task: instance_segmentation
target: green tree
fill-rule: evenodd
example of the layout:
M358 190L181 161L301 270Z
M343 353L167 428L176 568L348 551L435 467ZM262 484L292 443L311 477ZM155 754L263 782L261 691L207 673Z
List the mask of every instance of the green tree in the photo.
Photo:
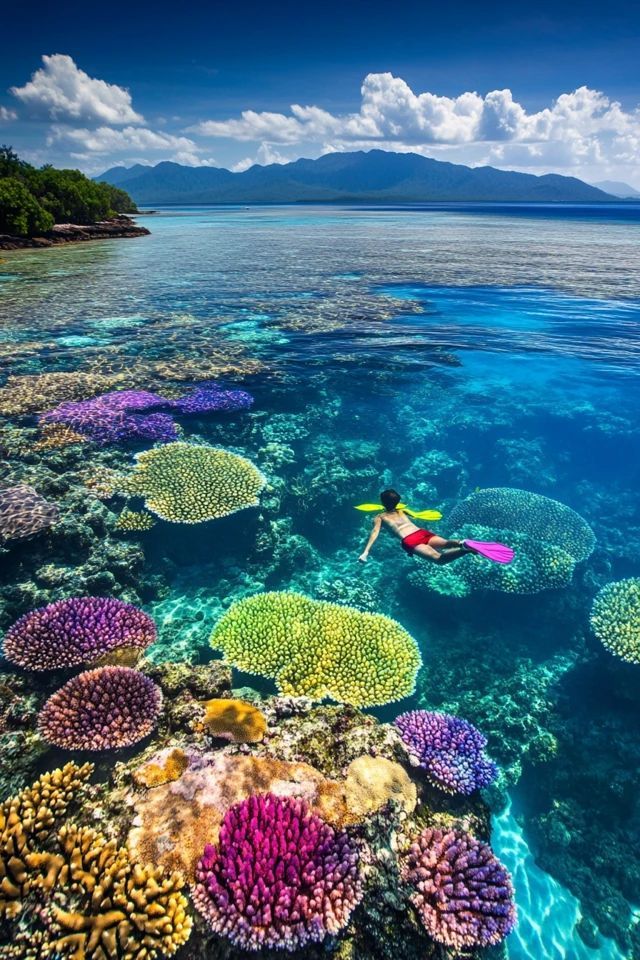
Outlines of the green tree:
M54 223L54 218L37 201L21 181L13 177L5 177L0 180L0 232L25 237L50 230Z

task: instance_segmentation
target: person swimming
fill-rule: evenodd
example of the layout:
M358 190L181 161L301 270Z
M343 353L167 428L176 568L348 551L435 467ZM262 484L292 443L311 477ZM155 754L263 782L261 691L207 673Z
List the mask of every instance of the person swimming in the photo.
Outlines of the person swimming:
M510 563L514 555L513 551L502 544L486 543L481 541L445 539L429 530L419 527L409 519L403 508L400 495L394 489L387 489L380 494L381 505L383 509L373 520L373 527L364 550L358 559L363 563L367 561L371 547L378 537L383 524L395 535L400 538L403 549L410 554L416 554L436 564L445 565L470 554L479 554L499 563ZM373 506L368 504L363 506L369 509Z

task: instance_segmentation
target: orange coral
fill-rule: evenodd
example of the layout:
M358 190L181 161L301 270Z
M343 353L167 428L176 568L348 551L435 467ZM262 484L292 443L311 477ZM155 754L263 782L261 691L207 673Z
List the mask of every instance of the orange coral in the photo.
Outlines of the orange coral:
M58 423L47 423L42 427L40 437L32 447L36 450L42 450L53 449L77 443L86 443L87 438L73 430L64 424Z
M237 743L257 743L263 739L267 728L267 722L263 713L256 707L246 701L235 699L212 699L201 703L205 710L203 724L206 731L214 736L229 740Z
M181 777L188 765L188 759L183 751L178 748L162 750L150 761L144 764L133 773L133 780L137 785L149 788L175 781Z

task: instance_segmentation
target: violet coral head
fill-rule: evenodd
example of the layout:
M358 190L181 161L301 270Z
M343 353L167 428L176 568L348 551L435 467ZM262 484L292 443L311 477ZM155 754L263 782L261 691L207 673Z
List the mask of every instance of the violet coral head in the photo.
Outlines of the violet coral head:
M230 412L248 409L252 406L254 399L248 392L236 389L224 389L215 383L209 382L200 385L191 392L183 397L173 401L172 406L183 413L189 413L193 414L217 411L226 411Z
M7 632L4 639L4 654L9 661L24 668L41 671L92 663L102 656L123 648L143 650L156 640L157 633L155 623L146 613L134 606L114 598L88 597L76 597L57 601L23 615Z
M70 680L47 700L39 714L38 726L41 736L50 744L69 750L103 750L127 747L141 740L153 731L162 707L162 695L160 689L146 676L131 667L107 666L82 673Z
M395 721L395 725L411 758L424 770L432 784L448 793L468 795L491 784L497 777L498 770L496 765L484 752L487 742L485 737L470 723L464 719L442 713L416 710L401 715Z
M350 914L363 896L358 869L358 847L346 832L336 830L310 811L303 800L266 794L251 797L231 807L224 817L217 846L208 845L197 867L194 903L212 929L239 948L257 951L268 948L297 950L309 942L320 942L329 934L337 934L348 922Z
M171 401L161 396L142 390L126 390L107 393L87 400L66 402L39 417L40 424L62 423L89 439L102 444L135 437L169 441L177 436L177 426L169 414L158 413L147 416L138 416L135 412L171 406Z
M464 831L426 828L410 847L403 866L403 879L413 890L410 897L427 932L433 939L451 949L458 951L498 944L511 932L517 921L513 887L509 873L495 856L488 845L479 841Z

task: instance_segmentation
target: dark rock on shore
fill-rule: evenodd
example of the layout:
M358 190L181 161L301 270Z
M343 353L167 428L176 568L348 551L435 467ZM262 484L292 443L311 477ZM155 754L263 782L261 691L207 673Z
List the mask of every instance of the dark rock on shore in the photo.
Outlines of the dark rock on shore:
M7 250L49 247L60 244L93 240L136 237L147 235L151 232L146 228L138 225L129 217L122 214L114 218L89 225L65 224L57 224L48 232L40 236L28 238L0 234L0 250Z

